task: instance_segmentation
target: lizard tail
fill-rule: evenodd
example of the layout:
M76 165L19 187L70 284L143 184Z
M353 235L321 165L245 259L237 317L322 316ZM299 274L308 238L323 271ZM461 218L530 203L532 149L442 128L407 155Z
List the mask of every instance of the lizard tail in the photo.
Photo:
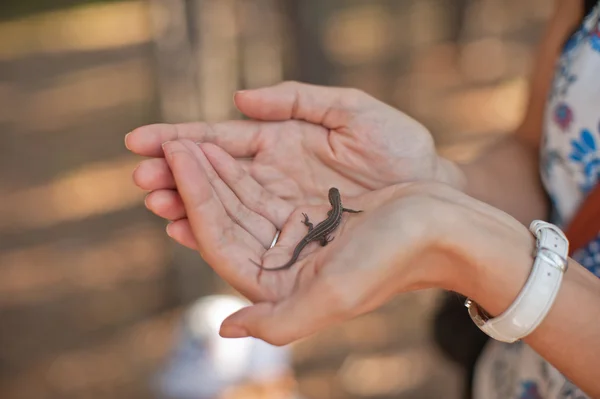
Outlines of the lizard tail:
M261 269L265 271L276 271L286 269L292 266L294 264L290 262L289 262L281 266L274 268L266 268L260 264L259 264L251 259L248 260Z

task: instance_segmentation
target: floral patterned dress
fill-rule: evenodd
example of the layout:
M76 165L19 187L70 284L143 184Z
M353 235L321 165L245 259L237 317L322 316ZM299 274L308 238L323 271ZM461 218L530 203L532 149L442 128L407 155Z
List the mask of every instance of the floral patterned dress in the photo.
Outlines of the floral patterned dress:
M541 174L543 183L552 203L552 222L564 228L574 216L585 197L600 179L600 0L586 16L578 29L565 44L557 65L553 85L547 101L541 150ZM475 399L588 399L587 395L568 380L533 350L523 342L508 344L490 340L480 357L475 374L473 393ZM600 234L586 246L576 251L573 258L600 278Z

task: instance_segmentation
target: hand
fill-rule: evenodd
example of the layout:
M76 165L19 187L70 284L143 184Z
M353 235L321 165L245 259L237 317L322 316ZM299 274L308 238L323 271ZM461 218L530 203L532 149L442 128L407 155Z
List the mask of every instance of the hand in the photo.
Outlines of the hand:
M147 206L158 215L169 220L185 219L186 215L174 183L173 177L164 159L161 144L167 141L186 138L196 142L213 143L227 151L262 186L270 193L288 201L291 206L326 203L326 194L329 187L334 186L347 196L354 196L401 182L428 180L454 182L457 172L450 163L437 156L432 137L423 126L399 111L357 90L351 89L321 87L291 82L287 82L273 87L236 93L234 100L240 111L254 120L250 121L230 121L216 124L196 123L173 125L160 124L140 127L126 137L126 146L135 153L155 158L141 162L134 174L135 183L143 189L152 191L146 201ZM192 242L191 237L173 236L179 243ZM207 151L206 155L212 163L212 153Z
M329 205L295 207L265 190L225 152L212 144L196 145L192 141L178 140L164 144L165 155L188 215L191 231L201 255L221 277L256 304L232 315L222 324L221 335L225 337L254 336L276 345L286 344L315 332L333 323L359 315L380 306L399 292L432 287L450 287L458 275L462 285L469 280L469 275L461 276L455 254L447 255L456 237L472 242L473 234L468 229L470 219L482 212L477 202L443 184L414 183L392 186L349 199L342 194L345 207L365 211L359 214L346 214L331 243L324 247L313 244L304 250L299 261L289 269L278 271L263 271L249 261L261 262L266 269L278 266L288 261L296 244L306 233L302 212L315 221L325 219ZM283 231L274 248L267 250L277 230ZM184 226L180 220L170 226L178 230Z

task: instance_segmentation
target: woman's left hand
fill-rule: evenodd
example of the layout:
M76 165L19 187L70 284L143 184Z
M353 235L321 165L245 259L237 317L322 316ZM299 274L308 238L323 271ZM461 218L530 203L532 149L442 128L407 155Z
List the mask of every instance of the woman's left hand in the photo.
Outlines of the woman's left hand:
M445 185L437 183L410 183L393 186L354 198L341 197L344 207L364 211L358 214L343 214L343 221L333 234L334 240L325 247L313 242L302 252L299 260L289 269L274 271L262 270L250 261L261 263L266 268L272 268L288 262L296 245L308 231L301 214L306 213L315 225L326 217L330 206L299 207L295 209L288 203L270 194L247 174L228 154L212 144L197 145L190 141L181 140L165 143L164 148L166 159L172 171L190 223L174 223L167 229L191 228L197 249L209 265L225 280L255 304L225 319L220 334L225 337L254 336L276 345L283 345L307 336L334 323L357 316L381 306L398 293L432 287L438 287L470 292L478 287L477 274L466 273L464 269L474 255L463 249L477 244L482 250L491 245L489 240L482 239L480 232L487 228L490 233L501 231L517 238L510 245L529 246L532 240L526 228L512 218ZM281 230L281 235L274 248L268 249L277 230ZM203 154L211 150L212 165Z

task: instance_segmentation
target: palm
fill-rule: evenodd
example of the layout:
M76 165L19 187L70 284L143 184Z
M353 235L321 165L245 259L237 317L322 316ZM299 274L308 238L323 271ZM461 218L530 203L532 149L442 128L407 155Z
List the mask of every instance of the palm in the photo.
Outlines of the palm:
M161 143L170 140L186 138L198 142L209 142L218 145L239 161L256 180L271 192L296 204L302 204L325 200L324 194L331 185L337 186L350 196L400 182L435 178L438 159L431 136L423 126L399 111L362 93L348 89L332 89L293 84L283 84L274 88L264 89L266 93L253 95L247 94L235 101L238 107L254 121L231 121L213 124L197 123L174 125L151 125L137 129L127 142L131 150L143 156L162 157ZM138 171L140 185L149 190L172 189L172 178L165 163L158 159L150 165L142 164ZM306 99L299 93L307 89Z
M315 280L329 274L339 274L340 270L331 270L328 260L332 258L361 256L353 251L364 252L363 248L347 246L351 234L356 233L356 226L365 223L366 214L344 215L342 222L333 234L333 240L325 246L316 241L304 248L297 262L286 269L273 271L264 270L252 263L260 263L266 269L273 269L286 263L290 258L294 249L307 232L307 228L302 222L306 213L314 224L326 218L331 206L323 205L298 207L294 210L282 227L282 233L274 247L266 251L255 244L256 238L243 228L234 228L235 232L228 241L228 245L220 248L216 265L227 263L231 253L244 253L250 255L248 260L239 257L239 263L231 267L243 276L234 288L249 294L249 298L256 302L278 302L298 291L302 291L314 284ZM370 193L348 201L351 206L359 207L364 211L368 211L395 195L393 190L384 190L375 196ZM227 208L233 205L222 204Z
M382 191L369 193L349 200L346 206L365 211L361 214L344 215L341 224L335 232L335 238L332 243L322 246L315 242L306 247L298 261L288 269L277 271L262 270L251 262L257 262L267 269L279 266L288 261L296 245L307 234L307 228L302 222L306 213L314 224L325 219L330 206L324 205L294 207L276 196L268 194L265 189L251 180L236 181L235 177L240 173L239 164L215 146L211 150L218 161L211 165L203 151L191 142L179 141L170 144L170 154L167 158L188 213L189 221L200 252L205 259L225 280L251 300L276 302L310 286L314 278L330 271L321 270L329 257L350 252L341 249L350 238L345 236L356 231L353 227L365 219L368 210L374 208L396 195L397 191L394 186ZM282 232L275 246L267 250L277 229ZM264 202L260 203L253 202L252 198L262 198ZM382 225L380 220L371 223ZM389 217L383 213L383 219Z
M432 141L425 130L411 120L399 121L388 120L390 126L385 126L385 114L378 114L372 119L364 118L349 125L333 129L302 121L290 121L263 125L257 136L259 142L258 149L249 167L250 174L269 191L296 204L310 203L324 200L324 194L330 186L334 186L351 196L399 182L417 180L433 176L436 159ZM404 130L405 134L398 134Z
M229 317L223 324L222 334L229 337L256 336L275 344L285 344L310 334L335 320L349 318L376 308L398 292L420 288L418 274L428 272L417 266L409 267L414 261L414 251L436 232L422 227L434 225L427 218L431 208L418 208L432 199L431 195L419 195L419 185L392 186L349 199L341 197L345 207L365 211L360 214L345 215L340 225L334 232L334 241L324 247L314 243L303 251L301 258L288 269L273 271L264 270L251 263L259 260L266 269L274 268L286 262L307 229L302 222L304 212L315 222L324 220L330 207L326 205L292 207L287 201L269 193L252 179L236 180L240 172L239 164L225 154L215 165L209 163L204 151L193 143L179 140L165 145L165 153L188 214L189 222L200 252L209 265L230 285L255 304ZM268 249L275 230L283 231L274 248ZM400 226L410 234L390 234ZM251 327L245 330L233 327L236 323ZM253 202L254 198L263 198L262 202ZM400 274L403 279L390 278ZM302 318L310 322L301 323Z
M354 196L400 182L439 179L440 162L435 151L432 138L425 128L404 114L370 97L353 90L324 88L295 84L284 84L271 88L263 89L236 97L237 108L254 120L224 122L215 124L197 123L174 125L159 124L137 128L126 140L129 149L137 154L153 158L141 163L134 173L134 180L142 189L151 191L145 203L154 213L168 220L185 220L187 215L160 144L170 140L189 139L195 142L216 144L234 158L242 172L234 180L250 178L272 195L287 203L286 207L326 203L326 193L330 186L338 187L346 196ZM172 227L172 237L183 245L196 248L189 226L178 223L179 228ZM223 157L206 147L206 156L211 164L218 165Z

